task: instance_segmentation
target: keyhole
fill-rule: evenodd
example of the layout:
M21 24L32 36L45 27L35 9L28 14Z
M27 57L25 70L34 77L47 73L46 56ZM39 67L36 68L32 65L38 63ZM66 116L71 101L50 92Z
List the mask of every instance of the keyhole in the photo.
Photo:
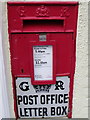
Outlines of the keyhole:
M25 70L21 69L21 72L24 73L24 71Z

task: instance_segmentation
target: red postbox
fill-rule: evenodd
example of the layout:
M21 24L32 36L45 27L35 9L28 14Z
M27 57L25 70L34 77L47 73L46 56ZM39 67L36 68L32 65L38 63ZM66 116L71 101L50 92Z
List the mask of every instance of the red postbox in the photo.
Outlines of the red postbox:
M8 27L10 47L11 59L11 63L12 71L14 96L16 117L24 118L41 117L60 117L67 116L70 118L72 115L72 106L73 88L74 74L75 70L75 66L76 40L76 31L78 11L78 2L8 2ZM54 88L59 92L56 93L55 90L53 95L53 90L51 90L50 97L48 93L44 96L39 93L37 93L41 91L44 95L43 91L45 92L49 92L49 91ZM52 103L55 107L56 104L60 105L55 108L51 106L51 110L50 108L51 113L49 115L47 106L52 105ZM36 94L31 90L31 97L27 91L31 89L29 88L35 89L36 93ZM58 91L59 89L60 87L60 90L65 90L65 86L68 86L64 92L64 95L62 91ZM69 106L66 108L64 105L64 108L62 104L66 104ZM46 108L42 108L41 103L42 104L46 106ZM25 92L24 93L20 92L19 88L20 89ZM24 108L26 104L26 107L27 105L28 110ZM37 107L38 103L41 107L41 108ZM32 104L33 106L35 105L36 107L32 109ZM38 102L40 97L40 103L36 102L37 100ZM24 97L26 93L28 97ZM68 90L68 97L66 94ZM22 104L23 107L19 106ZM34 114L29 114L30 112ZM54 113L58 113L56 114L54 116ZM64 87L64 83L65 81L65 85ZM67 101L66 99L68 99L68 103ZM35 113L31 112L34 111ZM59 101L56 100L59 99ZM29 105L30 108L28 108ZM29 81L30 83L27 82ZM62 94L59 93L61 92Z

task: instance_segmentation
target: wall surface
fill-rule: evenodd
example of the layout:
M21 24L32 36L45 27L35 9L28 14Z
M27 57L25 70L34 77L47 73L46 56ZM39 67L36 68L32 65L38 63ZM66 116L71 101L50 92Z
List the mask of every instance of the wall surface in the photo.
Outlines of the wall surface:
M2 74L2 36L1 32L2 26L2 20L0 18L0 66L1 70L0 68L0 74ZM2 75L0 75L0 97L1 95L0 103L1 107L0 105L0 120L3 116L3 111L4 113L3 109L3 105L2 94L2 80L1 82L2 78L3 80ZM1 5L1 1L0 3L0 17L2 12Z
M4 50L2 45L3 41L3 37L2 32L3 24L2 26L3 21L1 20L3 20L2 13L3 13L2 8L3 6L1 2L0 1L0 120L1 120L1 118L5 117L4 118L10 117L9 106L8 99L9 101L8 97L8 93L9 91L7 89L8 84L6 82L5 67L3 55L3 52ZM5 34L4 35L5 37Z
M76 70L75 74L74 87L74 91L73 108L73 117L78 118L87 118L88 116L88 2L80 2L79 5L78 23L77 36L76 54Z
M88 1L85 2L81 1L80 0L79 5L78 21L77 32L76 55L76 68L75 72L74 87L73 105L72 117L75 118L88 118ZM2 6L2 16L0 13L0 18L2 18L3 25L2 42L3 43L2 48L3 46L4 62L5 70L2 72L5 72L6 82L8 94L7 93L8 97L9 105L10 115L11 119L13 117L15 117L14 110L13 92L12 85L11 67L10 58L9 44L8 40L8 36L7 19L7 7L5 2L3 2ZM18 0L21 1L31 1L29 0ZM8 0L11 1L17 1L15 0ZM63 1L67 1L69 0L65 0Z
M4 67L3 74L1 74L3 79L2 80L2 93L3 95L1 96L6 96L4 95L7 94L7 97L6 98L4 97L3 102L3 107L4 111L8 114L10 114L11 119L12 118L15 117L14 112L14 108L13 93L12 81L11 70L10 55L9 47L8 32L8 28L7 23L8 25L7 18L7 4L4 2L1 3L2 10L2 14L1 14L0 18L2 18L2 47L3 51L2 52L3 59L2 66L4 62ZM4 115L2 116L6 118L6 115L5 113ZM7 115L8 118L10 116L8 115ZM5 87L6 84L6 89ZM8 100L8 104L7 102ZM9 113L7 113L8 111Z
M89 0L88 7L88 82L89 80L88 87L88 99L89 97L88 104L89 108L88 111L90 111L90 2ZM90 119L90 114L88 112L88 116Z

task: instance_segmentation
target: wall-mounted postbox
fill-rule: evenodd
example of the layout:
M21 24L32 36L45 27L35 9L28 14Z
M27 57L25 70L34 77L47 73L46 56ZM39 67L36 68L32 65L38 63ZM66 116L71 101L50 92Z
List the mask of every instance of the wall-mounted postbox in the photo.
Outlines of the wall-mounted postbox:
M72 108L73 86L73 82L75 67L75 62L76 40L76 31L78 11L78 2L8 2L8 24L9 38L10 46L12 75L13 79L13 86L14 94L15 108L16 118L34 118L55 117L72 117Z

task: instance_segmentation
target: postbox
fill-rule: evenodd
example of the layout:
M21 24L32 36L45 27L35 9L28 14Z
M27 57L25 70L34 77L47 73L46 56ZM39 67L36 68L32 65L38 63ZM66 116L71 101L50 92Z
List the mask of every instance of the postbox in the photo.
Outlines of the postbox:
M76 56L75 58L76 48L76 30L77 26L78 6L78 2L8 2L8 28L10 48L11 64L12 79L13 87L14 99L15 105L14 103L15 113L17 118L38 118L63 117L72 118L72 108L73 88L75 68L75 62Z

